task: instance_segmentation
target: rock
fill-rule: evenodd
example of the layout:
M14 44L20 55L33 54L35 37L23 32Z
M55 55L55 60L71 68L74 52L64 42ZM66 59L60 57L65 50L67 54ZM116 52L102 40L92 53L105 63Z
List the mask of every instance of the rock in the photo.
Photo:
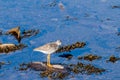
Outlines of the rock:
M49 77L53 79L62 79L69 75L69 70L65 67L61 65L55 64L51 64L54 66L52 68L47 66L46 63L40 62L31 62L33 63L29 63L28 66L30 68L37 71L40 71L40 76L43 77Z
M48 69L55 71L65 71L66 70L64 66L56 64L51 64L54 66L52 68L47 66L46 63L40 62L31 62L33 63L29 63L29 67L35 70L39 71L50 70Z
M17 50L24 49L22 48L28 47L26 45L22 44L16 45L11 43L3 44L1 42L0 47L0 54L3 53L8 53L13 52Z

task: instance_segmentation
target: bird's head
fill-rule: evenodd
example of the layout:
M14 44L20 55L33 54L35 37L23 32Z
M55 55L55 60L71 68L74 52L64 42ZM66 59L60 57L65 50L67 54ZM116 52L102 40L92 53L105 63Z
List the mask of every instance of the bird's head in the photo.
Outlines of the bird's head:
M59 40L58 40L55 42L59 45L61 45L63 43Z

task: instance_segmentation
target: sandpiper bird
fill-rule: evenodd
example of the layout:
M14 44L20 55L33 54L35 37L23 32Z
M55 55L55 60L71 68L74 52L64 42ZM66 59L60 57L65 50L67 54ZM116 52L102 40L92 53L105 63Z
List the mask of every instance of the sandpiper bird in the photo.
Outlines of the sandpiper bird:
M48 43L44 45L34 49L34 51L44 52L42 53L47 54L47 65L48 67L52 67L52 65L50 63L50 54L54 53L57 49L58 51L59 46L61 45L61 41L59 40L58 40L55 42Z

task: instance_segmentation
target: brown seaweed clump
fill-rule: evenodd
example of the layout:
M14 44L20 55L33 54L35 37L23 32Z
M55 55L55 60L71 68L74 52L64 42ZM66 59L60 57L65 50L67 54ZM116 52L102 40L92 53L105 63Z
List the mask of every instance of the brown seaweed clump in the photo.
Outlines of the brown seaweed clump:
M112 6L112 9L120 8L120 6L116 5Z
M59 71L45 70L47 71L44 71L40 72L40 76L43 77L49 77L51 79L62 79L66 77L67 75L68 77L68 73L64 72L66 73Z
M85 46L87 44L84 42L78 42L74 43L74 44L61 47L56 51L56 53L63 52L68 52L72 50L77 48L81 48Z
M29 66L28 64L24 63L23 63L19 65L20 67L19 66L19 71L24 71L28 70Z
M3 34L1 29L0 31L0 35L2 35Z
M26 47L26 45L22 44L17 45L13 44L0 44L0 53L5 53L14 52L14 51L22 49Z
M10 34L14 36L18 41L20 44L21 39L20 32L21 34L20 29L20 27L19 26L14 28L13 28L7 31L6 34Z
M59 55L59 57L67 58L69 60L74 56L71 54L61 54L63 55Z
M6 32L6 35L10 34L14 36L19 43L20 43L23 38L27 38L31 36L34 36L39 33L39 30L31 29L33 30L26 30L22 32L20 31L20 27L16 27L11 29Z
M116 57L113 55L111 56L110 56L109 60L106 61L109 62L110 62L114 63L119 60L120 60L120 58Z
M82 57L80 55L78 58L79 60L82 59L86 60L91 61L98 59L102 58L101 57L101 56L94 55L92 54L88 54L90 55L86 55Z
M39 32L39 30L35 29L31 29L33 30L27 30L21 33L23 34L22 38L28 38L28 37L37 35Z
M90 75L93 74L100 74L105 71L105 69L99 68L96 67L90 64L85 64L77 62L79 63L75 64L71 64L70 67L72 72L78 74L78 73Z
M56 68L53 67L51 68L46 65L46 63L42 62L32 62L28 64L26 64L24 63L20 65L20 66L19 70L22 71L30 69L28 68L35 70L36 71L40 71L40 75L43 79L43 77L47 77L54 80L55 79L64 79L71 74L85 74L89 75L96 74L101 74L106 71L105 69L96 67L94 65L88 64L84 64L80 62L79 62L76 64L70 64L68 65L64 64L64 68L60 69L62 68L58 68L54 67Z
M30 69L31 67L33 70L40 71L40 76L43 77L48 77L52 79L62 79L69 75L69 71L65 68L61 69L62 68L57 68L51 67L53 68L48 67L45 63L39 62L33 62L28 65Z

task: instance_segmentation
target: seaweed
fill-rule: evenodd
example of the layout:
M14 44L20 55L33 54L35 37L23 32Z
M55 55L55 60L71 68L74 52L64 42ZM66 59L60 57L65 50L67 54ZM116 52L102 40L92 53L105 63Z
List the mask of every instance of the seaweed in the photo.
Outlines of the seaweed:
M63 55L59 55L59 57L67 58L69 60L74 56L71 54L61 54Z
M90 64L85 64L78 62L79 63L70 65L71 71L76 74L80 73L83 74L91 75L92 74L102 74L100 73L105 72L105 69L96 67Z
M87 44L84 42L76 42L76 43L69 45L61 47L56 51L56 53L65 52L69 52L74 49L78 48L82 48Z
M69 72L67 68L64 68L62 69L58 67L53 67L51 68L46 65L46 63L40 62L31 62L33 63L29 63L28 67L29 65L29 69L30 68L37 71L40 71L40 76L43 77L48 77L54 79L62 79L68 76L69 74Z
M19 65L20 67L19 66L19 71L24 71L28 70L29 66L27 65L29 64L23 63Z
M106 61L106 62L110 62L114 63L119 60L120 60L120 58L118 57L116 57L114 55L110 56L111 57L107 60Z
M91 61L96 60L101 58L101 56L94 55L92 54L87 54L89 55L82 56L78 56L78 60L84 59L85 60Z
M63 69L57 68L53 68L47 67L46 63L40 62L34 62L30 63L26 65L28 70L28 68L30 68L36 71L40 71L40 75L43 79L43 77L48 77L52 79L64 79L68 76L72 74L84 74L88 75L97 74L95 75L101 74L106 71L105 69L97 67L91 64L86 64L79 62L76 64L64 64L65 67ZM19 69L22 71L23 70L26 70L26 66L25 69L23 68Z
M39 30L38 29L24 30L23 33L20 29L20 27L16 27L14 28L13 28L9 30L4 34L8 35L9 35L9 34L15 37L15 38L18 42L19 44L23 38L29 38L29 37L37 35L39 32Z
M0 53L8 53L13 52L17 50L20 50L26 47L28 47L24 44L18 44L20 45L11 44L0 44Z
M120 6L119 5L116 5L112 6L112 9L120 8Z
M39 32L39 30L37 29L32 29L30 30L26 30L21 33L23 34L22 38L28 38L28 37L37 35Z

